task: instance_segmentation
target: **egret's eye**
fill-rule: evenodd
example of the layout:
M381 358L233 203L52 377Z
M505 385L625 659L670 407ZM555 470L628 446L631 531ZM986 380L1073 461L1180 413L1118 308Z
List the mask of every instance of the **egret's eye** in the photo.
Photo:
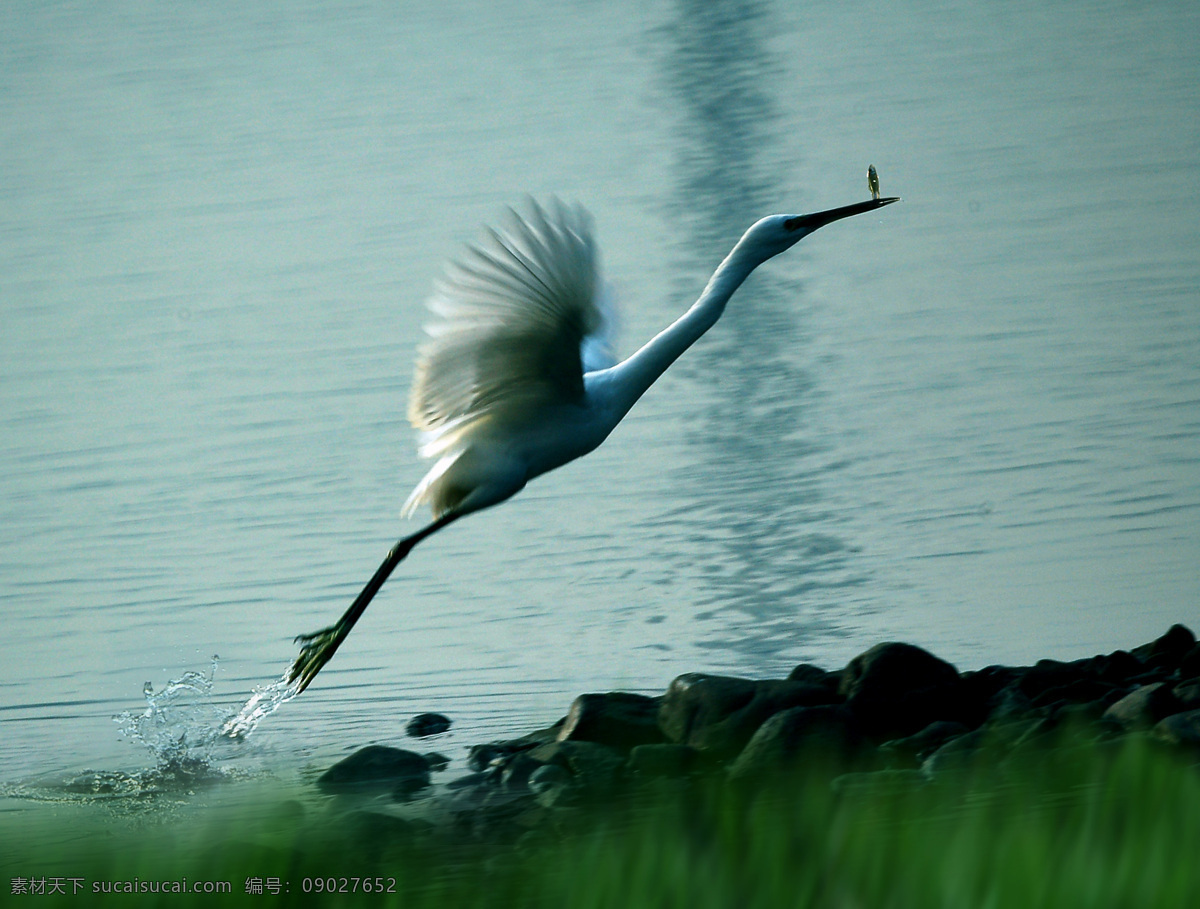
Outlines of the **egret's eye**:
M788 218L784 223L785 229L789 231L795 231L803 225L803 217Z

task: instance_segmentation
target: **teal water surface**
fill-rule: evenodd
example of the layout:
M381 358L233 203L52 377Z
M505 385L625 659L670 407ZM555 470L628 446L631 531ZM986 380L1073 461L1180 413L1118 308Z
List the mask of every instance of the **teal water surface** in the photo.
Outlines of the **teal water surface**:
M293 657L292 637L335 619L403 531L398 507L424 470L403 415L426 297L443 261L524 195L559 195L589 207L622 311L622 354L680 314L742 231L762 214L815 210L864 199L868 163L903 204L828 227L750 279L715 329L662 378L600 450L427 543L405 564L313 687L261 725L245 753L268 765L320 764L368 741L398 742L412 713L439 709L456 719L452 748L556 719L583 690L659 690L685 670L780 675L801 659L835 667L880 639L912 640L965 667L1089 655L1146 641L1177 621L1200 626L1200 261L1193 186L1200 144L1200 10L1188 3L798 5L794 3L477 4L436 13L386 3L255 5L8 3L0 14L0 605L7 627L0 677L0 780L142 766L148 758L111 717L146 706L141 692L218 663L209 698L232 711Z

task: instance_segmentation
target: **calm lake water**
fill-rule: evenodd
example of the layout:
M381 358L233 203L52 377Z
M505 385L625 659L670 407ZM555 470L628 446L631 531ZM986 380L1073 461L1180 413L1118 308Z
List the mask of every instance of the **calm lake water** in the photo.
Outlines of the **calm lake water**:
M553 721L584 690L660 690L685 670L780 675L802 660L833 668L880 640L915 641L962 667L1089 655L1150 640L1177 621L1200 627L1200 116L1200 6L1193 3L801 4L780 2L486 3L415 13L410 4L5 3L0 14L0 572L0 783L152 763L111 718L147 706L142 694L220 659L206 703L231 712L294 656L292 637L336 619L400 533L399 505L424 472L403 415L428 292L444 261L526 194L580 201L594 213L605 269L623 307L621 353L627 353L689 306L726 250L758 216L833 207L865 198L867 164L904 203L824 229L750 279L713 330L649 392L602 449L433 539L404 564L314 686L263 723L232 762L272 767L320 766L369 741L397 744L412 713L439 709L457 722L442 751Z

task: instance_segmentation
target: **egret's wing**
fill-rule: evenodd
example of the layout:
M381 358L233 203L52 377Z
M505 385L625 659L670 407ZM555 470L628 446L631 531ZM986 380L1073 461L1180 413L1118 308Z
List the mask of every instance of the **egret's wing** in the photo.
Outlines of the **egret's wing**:
M461 259L451 264L428 304L436 318L427 328L430 339L420 348L408 416L417 429L438 435L502 408L519 410L579 400L583 393L581 348L586 339L601 332L607 321L599 299L597 258L586 211L556 202L546 209L533 203L527 218L512 212L509 226L504 231L490 231L481 244L470 247Z
M619 331L618 310L613 289L605 282L599 281L596 293L596 305L599 316L599 325L595 331L584 338L581 347L582 368L585 373L609 368L617 363L615 345Z

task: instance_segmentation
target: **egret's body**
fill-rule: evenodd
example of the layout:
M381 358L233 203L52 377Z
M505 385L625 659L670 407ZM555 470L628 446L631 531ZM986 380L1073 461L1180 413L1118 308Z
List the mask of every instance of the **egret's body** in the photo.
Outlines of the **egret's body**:
M825 224L899 200L876 199L811 215L766 217L753 225L719 266L696 302L677 320L623 362L613 362L610 346L611 315L607 310L588 220L582 209L557 205L546 211L534 204L528 219L515 215L507 232L495 232L451 266L428 305L437 317L419 354L409 409L410 420L423 436L420 453L435 464L404 503L405 516L428 504L435 520L399 541L343 617L332 627L297 639L304 644L288 675L301 692L338 648L389 574L417 543L460 517L506 500L535 478L597 448L658 377L720 318L730 297L756 267Z

